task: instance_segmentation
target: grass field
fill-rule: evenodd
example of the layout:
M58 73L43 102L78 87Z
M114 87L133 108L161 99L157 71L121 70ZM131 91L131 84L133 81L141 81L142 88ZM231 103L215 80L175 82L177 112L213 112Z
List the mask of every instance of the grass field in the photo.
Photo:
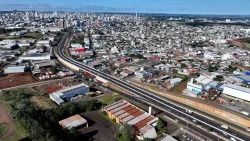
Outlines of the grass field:
M52 102L52 100L47 96L33 96L31 99L31 101L37 104L40 108L45 109L51 109L56 108L56 106L54 102Z
M25 39L26 37L30 38L34 38L37 39L43 35L41 33L29 32L24 35Z
M8 125L6 124L0 124L0 137L5 134L8 130Z
M11 36L3 34L0 34L0 39L19 39L21 37L17 36Z
M15 128L15 133L7 138L3 140L6 141L16 141L27 137L28 135L25 129L21 124L20 121L16 121L14 122Z
M113 103L114 103L116 98L119 98L119 95L115 94L113 94L113 95L105 97L101 99L98 100L103 103L105 105L109 105Z

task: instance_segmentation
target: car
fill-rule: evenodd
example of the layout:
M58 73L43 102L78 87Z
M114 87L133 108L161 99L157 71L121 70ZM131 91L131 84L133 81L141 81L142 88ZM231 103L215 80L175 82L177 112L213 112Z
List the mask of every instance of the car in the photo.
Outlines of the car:
M247 130L246 131L250 132L250 127L249 127L245 129Z
M235 141L237 140L233 138L233 137L229 138L233 141Z
M221 128L228 129L229 129L229 127L225 125L221 125Z

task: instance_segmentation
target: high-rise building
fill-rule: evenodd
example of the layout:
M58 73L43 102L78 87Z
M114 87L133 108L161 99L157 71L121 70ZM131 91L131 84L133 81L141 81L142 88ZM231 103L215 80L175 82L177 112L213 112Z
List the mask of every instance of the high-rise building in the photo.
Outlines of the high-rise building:
M81 28L81 24L80 20L77 20L76 26L77 28Z
M64 22L63 28L68 28L69 27L68 22L68 16L67 14L63 20Z
M25 17L26 22L29 22L29 13L27 11Z
M64 23L63 19L60 19L59 22L59 27L62 28L64 27Z

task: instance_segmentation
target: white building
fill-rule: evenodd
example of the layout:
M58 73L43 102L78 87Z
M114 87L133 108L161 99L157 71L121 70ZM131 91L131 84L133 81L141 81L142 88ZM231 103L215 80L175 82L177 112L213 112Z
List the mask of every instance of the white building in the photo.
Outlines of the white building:
M38 53L33 53L35 54L30 54L24 55L19 58L22 60L50 60L50 54L48 53L42 53L44 54Z
M224 86L223 93L226 95L233 96L231 97L236 97L236 98L248 101L250 101L250 89L248 88L242 87L237 85L231 84L227 84Z
M205 53L204 54L204 58L207 59L213 60L220 59L221 59L221 56L216 54L216 53L211 52L207 52Z
M21 73L25 72L25 66L10 66L8 67L4 70L5 74L14 73Z
M120 53L117 47L115 46L111 48L111 53Z
M50 40L41 40L37 42L36 45L39 46L49 46L49 44Z
M226 53L222 55L221 59L224 60L230 60L234 58L232 54L228 53Z
M78 43L71 43L70 47L71 46L73 48L82 48L82 45Z
M16 40L2 40L1 42L0 40L0 45L2 45L15 44L16 42Z
M195 92L197 94L199 93L206 88L207 85L213 81L212 79L205 76L200 75L202 76L199 77L195 79L194 78L190 78L192 79L187 83L187 90Z
M174 87L178 85L182 80L181 78L172 78L174 79L170 79L170 83L171 87Z

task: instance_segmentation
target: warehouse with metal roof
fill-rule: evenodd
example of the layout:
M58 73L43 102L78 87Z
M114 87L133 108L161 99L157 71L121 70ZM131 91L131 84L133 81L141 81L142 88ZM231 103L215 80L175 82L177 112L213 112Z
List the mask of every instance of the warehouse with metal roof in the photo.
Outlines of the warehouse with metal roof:
M233 84L225 84L223 91L223 94L234 97L240 99L247 101L250 101L250 89L248 88L247 88Z
M20 59L23 60L50 60L50 53L32 53L34 54L29 54L21 56Z
M157 135L155 128L156 127L158 118L151 115L151 114L144 111L125 100L121 100L119 101L114 103L103 108L103 112L104 110L110 118L115 120L118 124L126 123L130 125L131 126L135 127L136 131L136 135L138 139L142 140L145 138L154 139Z
M70 117L63 120L59 121L59 123L63 128L64 129L68 129L68 130L72 128L73 127L79 128L80 127L88 127L88 124L86 120L79 115L77 114L75 115Z
M25 70L26 66L10 66L8 67L4 70L5 74L16 73L21 73L25 72Z
M69 99L76 96L85 94L86 93L89 91L89 87L86 84L82 83L77 85L76 85L62 89L52 93L53 94L49 94L49 97L55 102L59 105L63 103L64 103L64 99Z

